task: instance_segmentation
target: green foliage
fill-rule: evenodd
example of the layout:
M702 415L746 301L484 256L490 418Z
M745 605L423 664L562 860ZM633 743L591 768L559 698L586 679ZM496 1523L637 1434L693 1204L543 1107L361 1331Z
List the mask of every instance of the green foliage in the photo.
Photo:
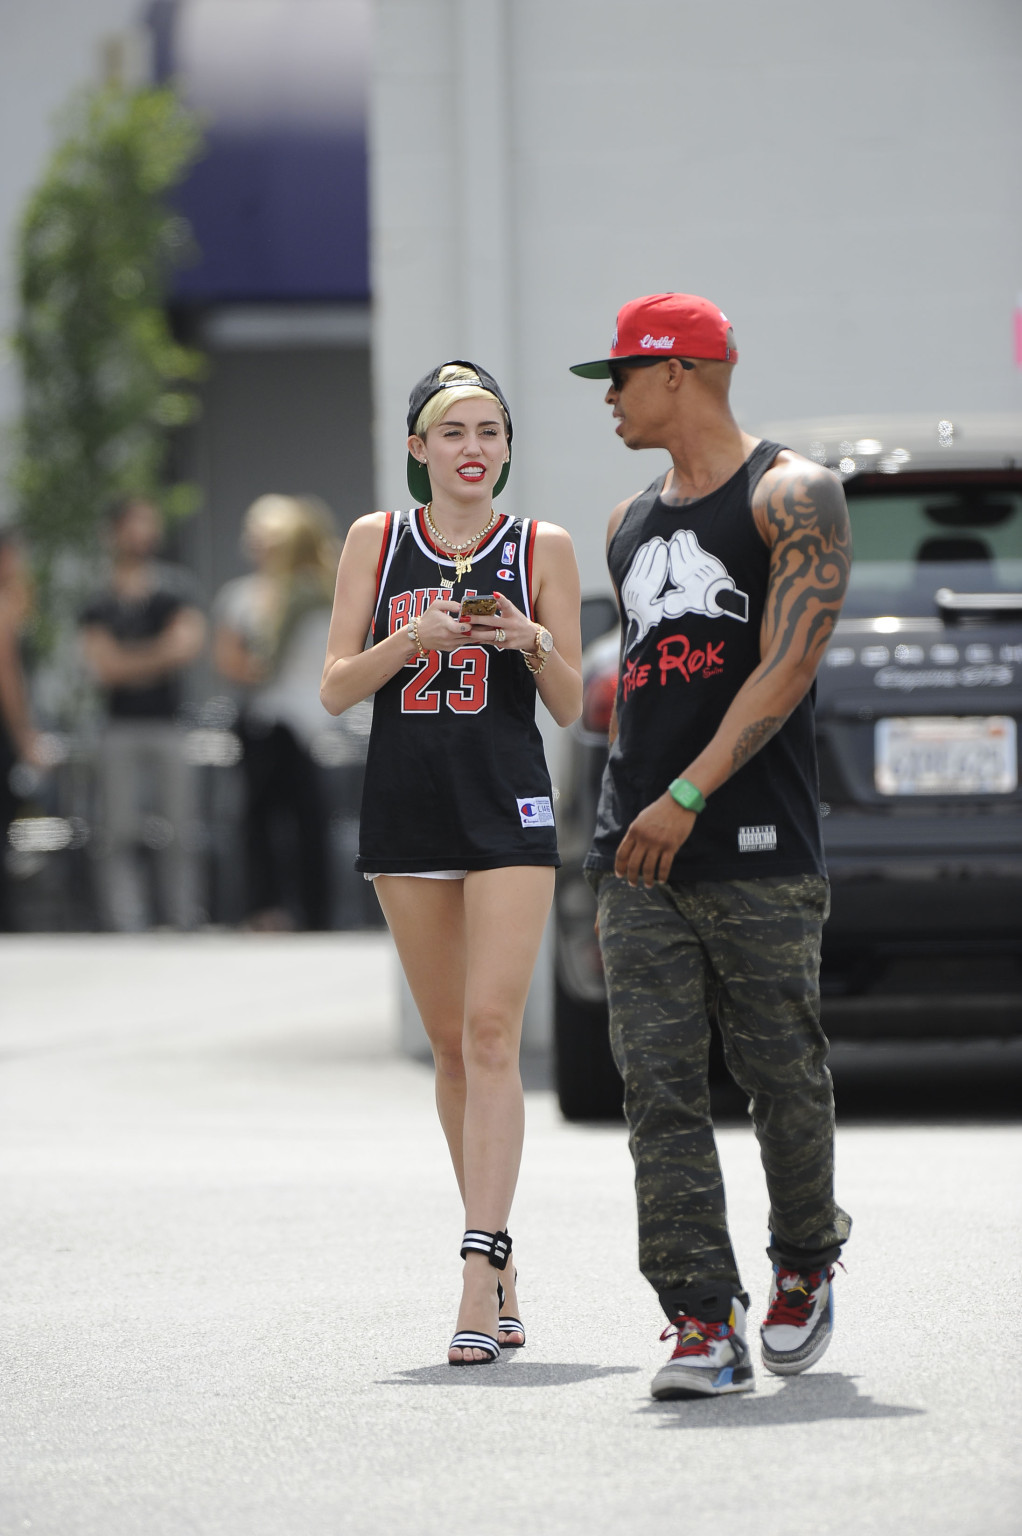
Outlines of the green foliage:
M168 87L127 92L110 86L83 97L72 114L70 130L26 208L19 245L21 315L15 343L22 365L24 400L15 483L23 526L37 562L44 612L52 603L53 567L62 554L93 554L105 508L116 495L132 491L153 499L172 517L194 510L199 498L192 485L162 485L168 432L194 419L199 408L192 386L204 370L202 355L173 341L164 309L169 274L194 252L188 223L169 209L164 198L201 152L199 124Z

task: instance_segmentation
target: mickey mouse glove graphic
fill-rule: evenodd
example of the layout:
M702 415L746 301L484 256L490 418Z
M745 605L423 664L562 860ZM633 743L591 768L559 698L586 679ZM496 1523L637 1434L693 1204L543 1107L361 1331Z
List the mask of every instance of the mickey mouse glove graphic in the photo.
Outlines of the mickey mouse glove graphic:
M660 595L668 573L669 563L668 545L658 536L639 547L621 589L622 603L628 622L625 651L629 651L642 640L664 615L664 600Z
M678 529L671 538L668 554L671 584L661 600L663 616L672 619L691 613L713 618L726 616L746 623L748 619L748 596L738 591L721 559L703 550L691 529Z

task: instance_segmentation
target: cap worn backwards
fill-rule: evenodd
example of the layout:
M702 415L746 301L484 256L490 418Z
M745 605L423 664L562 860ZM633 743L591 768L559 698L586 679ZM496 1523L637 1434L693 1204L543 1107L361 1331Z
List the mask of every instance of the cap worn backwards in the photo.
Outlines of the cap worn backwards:
M509 476L512 433L511 413L503 393L496 381L485 369L469 361L456 359L440 364L420 379L410 392L407 419L408 436L416 435L418 421L425 407L433 397L444 390L462 388L478 382L478 386L495 396L503 411L506 423L508 447L508 457L494 486L492 495L496 497L503 489ZM427 504L433 496L427 467L409 452L406 469L408 488L418 504ZM474 381L463 377L441 380L440 375L449 367L467 370L476 376Z

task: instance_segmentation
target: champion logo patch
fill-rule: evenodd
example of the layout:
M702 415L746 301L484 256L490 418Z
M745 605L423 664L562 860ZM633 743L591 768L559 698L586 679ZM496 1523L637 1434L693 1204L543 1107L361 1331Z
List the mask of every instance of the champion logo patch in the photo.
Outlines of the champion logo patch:
M511 565L514 560L517 546L515 541L509 541L503 545L502 563L506 565Z
M777 833L775 825L742 827L738 828L738 847L740 852L774 851L777 847Z
M550 797L539 797L523 799L516 797L522 827L546 827L555 825Z
M497 568L496 574L497 578L506 581L512 581L516 578L513 570L505 567Z

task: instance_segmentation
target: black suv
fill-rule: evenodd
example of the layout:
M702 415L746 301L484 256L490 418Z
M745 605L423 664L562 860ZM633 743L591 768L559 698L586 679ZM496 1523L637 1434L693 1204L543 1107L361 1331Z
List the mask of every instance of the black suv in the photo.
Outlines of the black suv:
M819 673L817 707L821 808L833 912L825 930L822 978L824 1021L831 1036L1002 1035L1022 1032L1022 797L1018 773L1018 738L1022 707L1022 417L941 420L917 418L772 424L763 433L831 467L844 478L856 550L848 597ZM596 907L580 871L593 827L618 666L618 631L610 630L586 649L584 708L561 765L558 816L562 857L556 900L555 1058L561 1108L568 1118L596 1118L620 1113L620 1086L607 1043L605 991L593 923Z

